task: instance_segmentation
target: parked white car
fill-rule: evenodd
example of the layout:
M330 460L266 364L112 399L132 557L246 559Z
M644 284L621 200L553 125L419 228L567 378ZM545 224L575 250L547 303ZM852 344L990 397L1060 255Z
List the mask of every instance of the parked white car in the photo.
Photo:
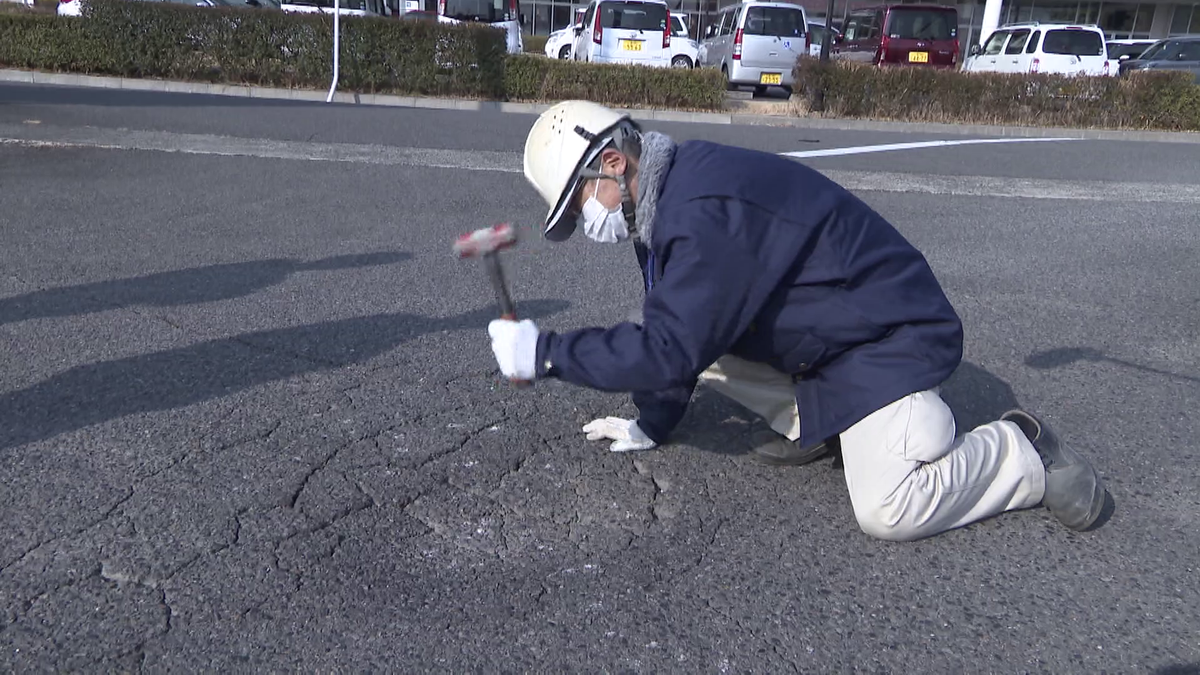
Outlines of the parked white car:
M828 27L824 19L816 19L810 18L808 21L808 29L810 38L809 43L809 55L815 58L819 58L822 45L825 35L832 33L835 44L841 33L837 29ZM830 55L832 55L833 52L831 43Z
M671 66L679 68L695 68L698 64L699 43L691 38L685 21L681 15L671 14L670 19L672 36L671 43Z
M548 36L544 51L548 57L565 60L571 57L573 43L578 32L582 25L582 20L586 8L577 8L575 12L575 25L551 32Z
M1104 33L1099 27L1092 25L1058 24L1043 24L1034 22L1004 25L991 34L984 45L973 45L961 68L965 72L1044 73L1069 75L1114 76L1118 74L1117 64L1108 58Z
M572 49L572 44L575 37L575 30L581 26L581 24L575 24L575 26L570 26L552 32L548 35L544 50L547 57L564 60L570 58Z
M571 56L573 60L600 63L616 63L665 67L670 66L672 60L670 20L670 11L665 0L592 0L587 7L583 20L573 43Z

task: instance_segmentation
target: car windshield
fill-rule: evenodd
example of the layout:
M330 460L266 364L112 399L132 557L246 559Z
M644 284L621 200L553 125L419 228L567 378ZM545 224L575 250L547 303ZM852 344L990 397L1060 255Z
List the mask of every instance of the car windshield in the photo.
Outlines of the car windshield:
M444 15L449 18L461 21L482 22L489 23L503 21L503 14L501 0L446 0Z
M1170 41L1162 41L1155 44L1144 51L1139 57L1140 59L1149 60L1157 57L1157 55L1163 51L1170 43Z
M744 35L783 37L803 37L805 28L805 22L802 10L782 7L751 6L747 13L743 31Z
M1148 51L1144 60L1194 61L1200 61L1200 41L1182 41L1172 40L1164 43L1152 54Z
M1088 30L1059 29L1048 31L1045 36L1042 49L1047 54L1085 56L1105 56L1105 46L1100 34L1094 31Z
M1108 58L1113 59L1119 59L1123 56L1127 55L1131 58L1136 58L1145 51L1152 43L1146 42L1144 43L1125 44L1119 43L1109 43L1107 46L1108 54Z
M661 31L665 30L667 19L667 9L665 5L653 3L629 2L606 2L601 4L601 28Z
M934 10L895 8L891 13L887 31L888 36L892 39L941 40L953 40L957 33L957 20L954 12Z

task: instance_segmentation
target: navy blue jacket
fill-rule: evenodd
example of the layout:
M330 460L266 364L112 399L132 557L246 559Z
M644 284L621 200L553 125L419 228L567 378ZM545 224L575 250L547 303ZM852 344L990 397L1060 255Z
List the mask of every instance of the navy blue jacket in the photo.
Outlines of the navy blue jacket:
M601 390L631 392L639 409L639 425L655 442L664 443L683 415L699 374L725 354L765 363L793 377L800 414L801 443L807 445L836 436L871 413L907 395L939 385L954 371L962 357L963 326L922 254L876 212L846 190L803 164L771 154L700 141L680 143L662 186L648 247L637 250L647 283L642 322L540 335L538 346L538 374Z

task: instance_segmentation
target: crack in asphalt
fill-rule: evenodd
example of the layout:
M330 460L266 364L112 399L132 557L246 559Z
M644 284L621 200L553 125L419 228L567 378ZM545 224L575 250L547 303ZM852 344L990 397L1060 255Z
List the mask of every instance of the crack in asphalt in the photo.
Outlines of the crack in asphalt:
M107 509L98 517L82 527L41 541L23 552L13 561L0 567L0 573L23 562L27 557L42 547L64 538L78 535L104 522L119 508L131 499L135 495L133 486L125 489L126 494Z
M332 467L341 452L357 443L369 440L380 453L383 434L418 425L431 419L478 407L478 402L466 402L444 410L431 411L401 422L357 434L355 438L340 443L307 469L282 506L298 512L306 525L276 540L269 549L275 568L292 579L283 597L302 591L308 566L294 567L283 562L283 546L290 540L329 529L348 516L379 506L385 500L345 470ZM487 516L494 521L495 545L485 547L498 559L509 559L515 550L506 533L509 526L507 514L522 515L499 500L507 481L528 468L543 450L554 454L555 443L575 436L564 432L548 436L536 435L529 451L500 473L496 488L484 493L476 493L463 486L456 485L447 477L417 492L400 509L426 529L423 534L436 534L453 546L478 553L482 550L460 540L448 531L413 514L408 507L442 485L485 499L500 510ZM196 554L160 578L117 570L104 560L90 574L118 584L131 583L155 590L164 612L160 630L117 658L140 652L139 668L145 668L147 646L172 631L175 613L165 584L190 566L242 544L243 517L256 509L248 506L240 508L229 517L229 537L206 552ZM575 496L574 509L560 544L579 546L586 535L584 522L590 512L582 506L596 495L584 494L588 475L612 474L623 478L628 475L619 468L586 473L584 463L565 461L562 479L568 482ZM301 499L316 478L331 470L357 493L328 516L318 519L306 512ZM106 510L102 516L77 531L43 540L1 571L21 562L40 547L103 523L130 500L145 481L172 470L200 451L194 447L128 487L123 497ZM418 472L462 450L492 428L529 415L526 411L508 411L466 431L459 442L405 469ZM634 459L631 466L652 491L646 506L648 515L641 522L651 524L660 520L656 507L668 485L640 460ZM268 428L223 443L209 452L221 453L243 445L268 441L291 417L274 420ZM347 536L337 531L321 545L329 550L317 552L316 560L332 558L347 540ZM625 531L622 541L612 541L615 550L630 548L637 539L648 534L641 525L634 531ZM359 405L353 394L370 385L364 381L338 391L350 407ZM44 597L82 580L78 579L46 591L29 602L23 615ZM222 412L213 426L219 427L238 411L235 405ZM534 601L540 605L552 591L543 583ZM262 600L242 611L242 617L262 608L269 599ZM712 546L723 523L718 521L707 546ZM448 379L441 387L474 375L468 374ZM331 401L326 412L334 410L338 404ZM691 567L702 564L703 552Z
M648 480L653 489L647 508L651 523L660 521L658 510L658 498L664 491L662 484L645 462L636 458L631 458L631 463L633 467L639 475Z
M503 416L497 420L490 421L474 428L470 431L466 432L466 437L453 448L449 450L431 455L416 465L413 469L419 471L432 463L462 450L473 440L491 427L496 426L508 420L508 416Z
M307 471L301 480L297 488L293 491L286 504L287 508L292 509L296 509L296 505L300 497L313 477L328 466L331 461L338 455L343 448L348 447L350 443L339 445L331 452L329 452L321 462Z
M132 648L116 654L112 659L117 660L133 654L138 654L139 672L144 672L146 657L146 648L150 642L164 637L170 633L173 627L172 617L176 614L168 599L166 590L134 581L132 583L150 588L156 591L156 596L164 611L162 630L145 637ZM102 658L96 665L102 665L106 659Z
M240 544L240 540L242 527L241 517L252 511L250 507L243 507L235 512L232 517L233 523L233 536L230 541L211 550L209 554L214 556L222 552Z

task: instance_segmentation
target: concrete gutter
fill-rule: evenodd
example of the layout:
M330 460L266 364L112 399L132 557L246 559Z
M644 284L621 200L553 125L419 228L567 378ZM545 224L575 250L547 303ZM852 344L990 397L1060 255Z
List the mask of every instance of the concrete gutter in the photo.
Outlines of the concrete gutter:
M1200 133L1033 127L896 122L848 119L827 119L739 112L692 112L673 110L626 109L636 120L733 125L751 125L815 129L1018 137L1056 137L1065 134L1080 138L1104 140L1178 143L1200 143ZM326 92L312 90L101 76L8 69L0 69L0 82L225 96L325 103ZM535 115L547 109L550 104L509 102L338 92L334 97L335 103L392 107L495 112ZM752 107L747 102L731 101L735 106Z

